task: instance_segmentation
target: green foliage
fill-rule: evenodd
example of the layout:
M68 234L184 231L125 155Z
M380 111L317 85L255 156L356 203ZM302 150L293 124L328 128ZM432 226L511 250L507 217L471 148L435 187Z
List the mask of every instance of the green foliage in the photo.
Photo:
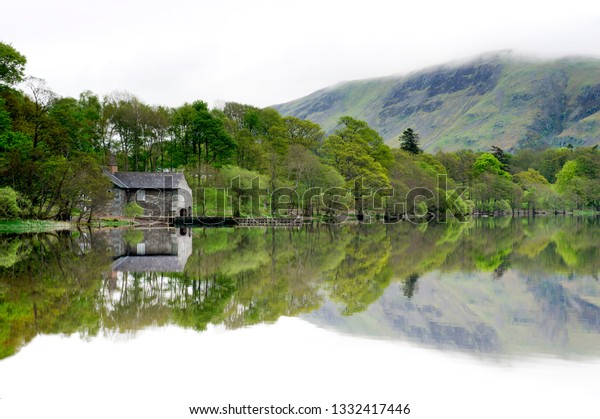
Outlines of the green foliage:
M142 216L144 213L144 209L135 202L131 202L126 205L124 209L124 215L128 218L133 218Z
M556 189L568 199L576 205L585 205L593 207L596 211L600 210L600 156L596 150L591 150L580 155L574 160L567 161L562 169L557 174Z
M304 120L289 116L282 119L287 129L290 144L298 144L316 153L324 141L325 134L319 125L308 120Z
M26 61L26 58L13 47L11 45L0 42L0 84L4 83L8 85L13 85L23 80Z
M524 171L518 173L513 176L513 180L518 184L527 189L533 186L538 185L549 185L549 183L545 177L540 174L537 170L530 168Z
M242 184L248 176L259 177L266 195L286 187L293 207L280 214L309 216L336 213L332 206L353 208L360 219L367 213L386 215L415 214L417 202L409 195L421 191L428 197L421 199L429 211L461 213L468 201L478 210L506 212L507 202L511 210L566 209L596 208L599 203L597 191L600 167L597 149L582 147L551 149L535 152L520 149L513 157L498 146L492 146L490 154L468 151L424 153L419 146L419 136L413 128L404 129L400 136L401 148L393 150L385 144L381 135L367 122L345 115L338 117L333 131L328 136L318 123L291 116L283 116L274 108L263 109L238 103L226 103L222 109L211 109L201 100L175 108L149 105L127 92L115 92L102 99L90 91L82 92L79 98L59 97L40 79L28 78L24 93L5 85L0 91L0 187L11 187L17 194L21 217L67 220L76 214L78 222L100 215L110 200L110 183L100 174L110 155L115 155L121 171L167 171L184 169L190 186L202 190L206 200L199 199L194 205L200 213L218 215L219 211L240 215L257 206L266 214L279 214L273 200L270 207L244 196L244 188L232 189L230 182L239 174ZM24 58L9 46L0 43L8 67L11 81L22 77ZM352 85L353 97L374 89L381 93L377 83L369 83L370 88ZM220 203L218 187L225 187L235 202ZM417 127L430 144L431 129L417 123L403 125ZM469 189L460 200L447 193L461 187ZM471 109L473 119L478 119L474 111L486 113L487 102ZM479 66L473 66L467 73L484 77ZM427 102L427 112L436 113L436 102ZM443 128L448 118L442 117L435 125ZM454 93L439 93L450 100L456 100ZM355 106L372 106L370 99ZM521 96L512 94L508 100L513 101Z
M512 156L509 154L505 153L503 149L494 145L492 145L490 152L500 161L502 170L508 172L510 168L510 161Z
M224 182L223 185L228 189L231 208L233 216L238 217L245 215L258 217L264 214L264 205L267 197L266 192L267 178L256 171L252 171L235 166L225 166L219 171Z
M0 233L35 233L55 231L65 230L71 227L68 223L44 220L14 220L6 221L0 220Z
M138 230L130 229L124 234L124 239L125 243L131 247L134 247L139 243L143 242L144 238L144 233L142 230Z
M381 137L364 122L348 117L341 117L340 122L340 127L334 135L330 135L326 140L323 147L323 154L326 162L337 169L346 181L349 189L353 189L355 179L361 179L364 187L375 188L382 188L390 186L386 167L391 160L391 153L388 147L384 145ZM378 157L383 159L383 163L377 159Z
M437 189L437 193L439 197L439 206L437 210L442 216L446 216L446 212L448 212L452 215L459 217L468 216L471 212L471 210L466 202L461 197L456 190L445 191L441 189Z
M363 311L381 295L391 280L392 272L388 264L388 260L391 247L389 240L382 226L372 226L372 228L367 227L355 231L352 238L348 243L345 249L347 255L327 280L327 284L331 300L343 303L342 315L350 315Z
M21 259L24 255L20 253L21 246L22 242L18 239L6 239L0 241L0 268L10 268Z
M489 173L499 175L508 179L511 178L510 174L504 170L502 164L493 154L489 153L482 153L476 160L473 167L475 174Z
M399 138L400 144L401 149L413 154L419 154L424 151L419 147L419 135L412 130L412 128L408 128L402 132Z
M19 217L21 213L18 203L18 194L12 188L8 187L0 188L0 219L5 218L10 219Z
M197 101L192 105L195 113L192 119L190 136L194 149L197 149L199 159L208 164L218 167L230 163L236 146L235 142L225 130L223 121L209 111L205 102Z
M573 291L594 297L598 290L591 278L600 268L600 257L597 241L600 226L596 218L546 217L534 218L478 218L468 223L452 221L445 223L380 225L308 226L299 230L263 229L193 229L191 252L183 273L131 272L127 275L114 275L111 245L117 234L131 247L144 241L148 232L115 230L76 234L69 232L0 237L0 358L12 355L39 334L79 334L83 339L101 333L133 333L148 327L174 325L204 331L209 324L235 328L278 320L282 316L295 316L322 308L328 316L336 316L335 309L344 316L362 313L361 322L383 306L372 306L388 291L404 314L405 303L422 308L426 297L427 309L414 312L419 316L430 314L441 320L450 294L465 308L480 300L477 311L479 325L483 319L498 319L495 314L488 318L488 310L494 310L494 295L503 295L505 287L512 291L503 297L519 306L533 301L544 309L555 299L573 301ZM512 273L506 281L499 281L508 267ZM430 286L434 281L438 290L431 298ZM428 273L442 271L443 281ZM469 283L454 289L456 280ZM523 322L518 322L518 334L522 334ZM543 279L551 275L552 284ZM579 277L582 281L566 280Z

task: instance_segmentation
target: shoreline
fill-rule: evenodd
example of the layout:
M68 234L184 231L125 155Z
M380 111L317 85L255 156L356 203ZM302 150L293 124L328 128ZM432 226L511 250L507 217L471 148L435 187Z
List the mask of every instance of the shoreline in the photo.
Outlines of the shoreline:
M163 223L136 223L132 221L119 220L119 221L96 220L91 223L79 224L75 222L43 220L0 220L0 234L42 233L47 232L78 229L84 227L95 229L116 228L198 228L231 227L276 227L270 223L264 225L252 222L253 217L227 217L189 217L188 219L198 219L199 223L184 223L167 226ZM432 222L454 218L458 220L489 218L506 218L567 217L599 217L600 213L591 211L558 213L552 211L533 214L522 213L518 214L471 214L464 218L448 217L443 218L433 217L426 222ZM343 220L333 218L327 219L321 217L280 218L289 222L281 227L298 227L306 224L319 223L339 225L348 224L361 224L355 217L351 216ZM381 223L386 224L393 224L405 221L414 222L414 218L408 217L385 221L383 217L379 218L372 216L370 221L363 224ZM211 218L210 222L204 222L207 218ZM228 218L233 222L227 223ZM296 223L289 223L295 219Z

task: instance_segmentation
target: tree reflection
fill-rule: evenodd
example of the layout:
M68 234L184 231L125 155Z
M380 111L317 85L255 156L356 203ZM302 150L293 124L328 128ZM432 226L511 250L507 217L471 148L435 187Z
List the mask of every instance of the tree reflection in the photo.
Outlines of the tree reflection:
M374 225L370 226L357 226L351 230L351 238L345 248L345 256L338 266L327 275L325 283L331 299L343 306L342 310L344 315L349 315L363 311L382 294L389 284L392 276L392 272L389 262L391 247L390 241L386 234L385 225Z
M12 250L19 245L15 257L11 256L11 262L8 267L4 264L0 271L0 358L11 355L39 333L80 333L83 337L97 334L101 326L99 313L97 309L98 291L102 284L103 274L110 265L110 256L105 252L106 246L101 237L88 232L66 232L23 235L16 237L3 237L1 248L8 245Z
M296 316L321 309L327 300L334 302L341 316L353 316L365 311L391 289L398 291L395 315L410 316L409 311L423 303L425 312L443 316L449 302L467 307L482 299L488 302L478 312L477 327L491 337L495 318L506 317L508 323L535 325L550 342L560 346L568 342L570 323L574 319L587 329L600 333L600 289L597 280L600 269L599 218L548 217L532 219L477 219L469 223L449 222L415 226L409 223L327 226L310 225L299 229L196 229L191 234L182 259L174 233L162 233L175 241L155 240L159 254L150 255L149 233L142 231L88 231L0 236L0 358L12 355L39 333L79 334L85 337L103 333L132 333L150 326L176 325L201 331L211 324L234 328L275 321L282 316ZM426 274L434 272L441 276L440 288L455 286L450 278L463 277L452 297L437 301ZM511 293L512 302L532 309L492 313L492 306L503 307L499 291ZM125 270L122 257L147 257L153 270ZM179 271L161 272L156 257L173 257L182 263ZM120 252L115 249L115 236L124 244ZM451 333L457 339L461 335L460 328Z
M412 298L417 289L417 283L419 276L418 274L414 273L410 275L404 280L404 284L402 289L403 291L403 295L408 298Z

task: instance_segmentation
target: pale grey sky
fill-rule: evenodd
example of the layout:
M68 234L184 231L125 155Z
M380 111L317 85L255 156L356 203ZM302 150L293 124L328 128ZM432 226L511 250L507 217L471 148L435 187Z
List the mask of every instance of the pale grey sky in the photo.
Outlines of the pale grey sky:
M600 2L587 0L554 1L522 0L487 1L457 0L371 0L367 1L345 0L169 0L111 0L99 1L77 0L0 0L0 41L10 43L28 58L27 74L45 79L55 92L63 96L76 96L88 89L102 95L115 90L127 90L148 103L174 106L200 99L212 105L217 101L234 101L262 106L288 101L341 81L403 73L492 51L509 49L542 57L585 55L600 57Z

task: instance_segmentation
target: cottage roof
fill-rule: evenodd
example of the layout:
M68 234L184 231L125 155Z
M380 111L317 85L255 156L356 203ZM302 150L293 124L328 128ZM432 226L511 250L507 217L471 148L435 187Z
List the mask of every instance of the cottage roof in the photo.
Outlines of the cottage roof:
M118 187L124 189L175 189L182 188L187 186L183 173L170 173L148 172L117 172L112 174L106 173L110 180Z

